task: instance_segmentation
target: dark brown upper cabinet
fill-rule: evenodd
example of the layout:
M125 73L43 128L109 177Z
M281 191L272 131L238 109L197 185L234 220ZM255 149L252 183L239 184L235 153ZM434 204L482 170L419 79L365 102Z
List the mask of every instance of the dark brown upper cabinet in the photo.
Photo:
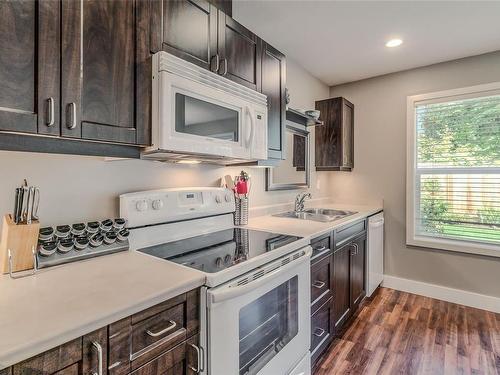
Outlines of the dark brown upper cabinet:
M218 9L207 1L203 0L195 0L173 1L151 1L151 52L155 53L161 50L171 53L183 59L210 70L213 63L212 71L216 68L217 40L217 17Z
M315 133L315 157L316 169L322 171L351 171L354 166L354 105L343 97L338 97L319 101L316 102L316 109L321 111L320 120L324 121L324 126L317 127Z
M286 77L286 62L285 55L280 52L268 44L263 41L262 54L261 81L261 92L267 96L268 114L268 157L274 159L284 159L285 131L286 103L285 93Z
M228 78L233 81L255 90L260 91L261 79L261 64L262 40L229 16L220 11L218 12L218 53L220 61L218 73Z
M0 130L10 131L59 135L59 107L60 103L59 86L59 73L60 69L59 52L59 18L60 6L59 2L26 0L27 1L0 1Z
M138 119L136 115L136 62L137 42L135 0L87 0L85 1L63 1L61 12L62 63L61 84L61 132L64 137L79 138L89 140L128 144L145 143L138 134Z

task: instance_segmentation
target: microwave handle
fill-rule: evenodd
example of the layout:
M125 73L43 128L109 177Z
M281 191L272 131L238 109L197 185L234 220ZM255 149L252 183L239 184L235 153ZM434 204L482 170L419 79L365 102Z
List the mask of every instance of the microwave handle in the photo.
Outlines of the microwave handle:
M208 302L211 304L219 303L226 300L230 299L256 289L263 285L268 284L270 280L278 275L288 271L296 267L301 263L306 262L309 264L310 257L312 253L312 248L309 246L305 248L305 254L302 256L284 265L255 280L240 286L226 287L218 291L211 291L211 298Z
M250 107L247 106L245 109L246 109L246 112L250 120L250 134L247 143L247 147L250 148L251 148L253 143L255 131L255 120L250 108Z

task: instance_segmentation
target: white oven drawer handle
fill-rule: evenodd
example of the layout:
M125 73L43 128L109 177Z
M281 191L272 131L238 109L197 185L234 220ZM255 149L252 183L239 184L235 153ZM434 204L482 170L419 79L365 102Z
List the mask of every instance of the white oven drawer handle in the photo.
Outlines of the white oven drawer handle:
M177 324L175 321L169 320L170 325L164 329L160 331L156 332L153 332L149 330L147 330L147 334L152 337L156 337L161 336L170 331L174 329L177 325Z
M304 261L308 261L312 252L312 248L310 246L305 248L305 254L299 258L296 259L274 270L255 280L243 285L239 286L232 286L219 291L212 292L211 303L218 303L246 293L259 287L266 284L269 280L273 278L278 274L284 273L291 269L296 267L299 264Z

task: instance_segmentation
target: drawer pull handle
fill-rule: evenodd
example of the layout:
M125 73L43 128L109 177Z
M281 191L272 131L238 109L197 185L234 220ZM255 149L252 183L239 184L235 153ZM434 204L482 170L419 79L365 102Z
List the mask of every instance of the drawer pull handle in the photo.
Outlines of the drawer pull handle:
M325 282L319 281L320 280L315 280L312 285L316 288L319 289L323 288L325 286Z
M98 370L99 371L91 373L94 375L103 375L103 351L102 347L98 342L94 341L92 343L92 347L96 349L98 356Z
M67 128L71 130L75 129L76 127L76 103L74 102L72 102L68 104L68 106L71 111L70 110L70 115L67 119Z
M203 357L202 358L201 348L196 345L189 343L190 346L195 349L197 357L197 365L195 369L193 366L189 365L188 366L191 370L197 374L203 371L204 371L204 366L202 365Z
M156 337L161 336L170 331L174 329L177 325L177 324L175 321L169 320L170 325L162 330L157 332L153 332L149 330L147 330L147 334L152 337Z
M118 361L114 363L108 367L108 370L112 370L113 368L118 367L121 363L121 361Z
M320 328L316 328L313 334L315 336L319 337L319 338L323 336L324 335L326 331L325 330Z
M326 246L322 246L318 248L313 249L316 251L320 251L320 252L325 250L327 249Z

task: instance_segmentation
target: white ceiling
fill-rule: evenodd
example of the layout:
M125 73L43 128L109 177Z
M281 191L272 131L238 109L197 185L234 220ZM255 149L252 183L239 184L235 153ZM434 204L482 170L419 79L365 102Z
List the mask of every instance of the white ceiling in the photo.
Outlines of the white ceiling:
M367 1L267 0L234 0L233 5L233 17L297 62L312 74L329 85L333 85L473 55L500 50L500 1ZM385 47L385 42L392 38L404 39L403 45L392 49Z

